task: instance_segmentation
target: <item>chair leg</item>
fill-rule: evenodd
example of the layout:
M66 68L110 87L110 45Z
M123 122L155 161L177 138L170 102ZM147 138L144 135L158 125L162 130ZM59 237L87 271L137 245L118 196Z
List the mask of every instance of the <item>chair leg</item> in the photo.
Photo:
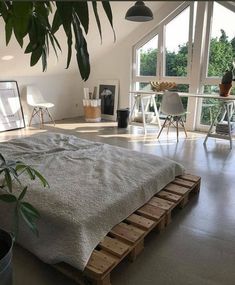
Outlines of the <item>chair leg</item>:
M36 115L36 109L34 106L34 108L31 115L29 123L29 126L31 126L32 120L35 115ZM35 112L35 113L34 114L34 112Z
M47 111L49 118L51 119L51 123L52 121L55 127L55 122L50 112L49 112L48 108L46 108L46 113Z
M43 111L42 107L41 109L40 107L40 128L42 128L44 124Z
M177 115L176 120L176 124L177 138L177 143L178 141L179 131L178 126L179 118Z
M170 116L169 121L168 127L167 130L167 136L169 133L169 129L171 125L172 121L172 116Z
M168 119L168 116L167 116L158 134L157 139L160 137L162 131L165 126Z
M184 123L182 117L181 118L180 117L181 121L185 134L185 135L187 139L187 131L186 131Z

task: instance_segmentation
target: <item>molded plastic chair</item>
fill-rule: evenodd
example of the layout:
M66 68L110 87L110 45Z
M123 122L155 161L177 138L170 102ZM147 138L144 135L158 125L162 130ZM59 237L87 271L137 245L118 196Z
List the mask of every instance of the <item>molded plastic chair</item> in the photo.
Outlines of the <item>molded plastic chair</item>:
M158 139L164 127L168 127L167 133L168 135L169 129L169 128L172 124L175 128L176 126L177 134L177 143L178 141L178 137L179 131L178 127L179 123L183 128L186 136L187 138L187 134L182 117L186 114L186 110L185 112L180 96L177 92L172 92L166 91L163 96L161 107L161 112L165 114L167 116L157 137Z
M39 117L41 126L43 126L44 122L44 114L47 114L51 120L54 124L55 126L55 123L48 109L54 107L54 104L49 102L46 102L41 93L39 89L35 86L27 86L27 104L33 107L33 111L29 122L29 125L30 127L33 117L37 115Z

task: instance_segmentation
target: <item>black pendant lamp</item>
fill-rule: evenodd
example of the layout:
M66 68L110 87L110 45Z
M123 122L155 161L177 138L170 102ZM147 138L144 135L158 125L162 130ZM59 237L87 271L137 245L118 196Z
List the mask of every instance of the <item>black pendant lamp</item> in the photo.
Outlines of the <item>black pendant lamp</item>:
M153 19L153 14L151 10L145 5L143 1L136 1L135 5L129 8L126 14L125 19L131 21L140 22L144 22L149 21Z

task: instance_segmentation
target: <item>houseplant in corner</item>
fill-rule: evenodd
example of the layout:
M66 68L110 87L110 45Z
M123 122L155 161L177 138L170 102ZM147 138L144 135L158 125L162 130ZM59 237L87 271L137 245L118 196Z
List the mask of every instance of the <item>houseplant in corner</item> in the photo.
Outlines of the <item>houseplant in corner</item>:
M232 81L235 80L235 62L233 62L233 67L229 70L226 71L222 78L221 84L219 84L220 92L220 96L226 97L229 96L231 88L232 88Z
M22 184L21 177L26 176L33 180L37 179L41 182L44 187L49 186L48 182L46 180L37 170L21 161L7 161L1 153L0 156L0 203L4 202L12 205L14 212L14 218L13 225L12 234L11 234L0 228L0 285L12 285L12 272L11 267L12 251L13 243L14 239L17 239L19 225L19 221L22 219L35 234L38 235L36 224L37 220L40 216L37 210L30 203L23 201L26 195L28 190L28 186Z

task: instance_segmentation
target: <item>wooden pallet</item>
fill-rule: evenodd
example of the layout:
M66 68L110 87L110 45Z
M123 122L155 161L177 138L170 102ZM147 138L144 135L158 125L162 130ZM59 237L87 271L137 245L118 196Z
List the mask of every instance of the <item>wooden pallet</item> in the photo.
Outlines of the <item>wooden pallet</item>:
M197 194L200 190L200 177L188 174L185 174L176 178L153 197L144 205L119 224L114 227L104 238L93 252L83 274L89 278L95 285L110 285L110 273L123 259L127 257L133 262L144 248L144 239L152 230L156 229L160 231L171 222L171 217L173 209L177 207L183 208L187 203L192 193ZM82 274L67 264L61 263L54 266L59 270L82 285L80 281Z

